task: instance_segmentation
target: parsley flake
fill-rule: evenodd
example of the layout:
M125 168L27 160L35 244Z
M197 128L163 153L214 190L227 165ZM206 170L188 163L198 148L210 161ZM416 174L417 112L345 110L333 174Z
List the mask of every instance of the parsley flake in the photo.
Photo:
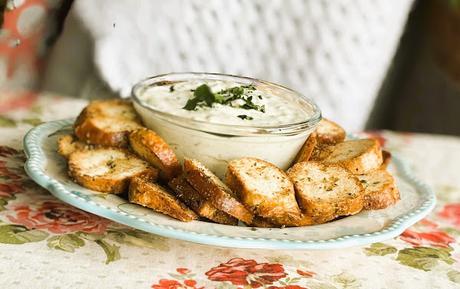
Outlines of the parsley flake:
M208 85L204 84L195 89L194 92L194 98L188 100L186 104L183 108L183 109L190 110L195 110L198 104L202 102L203 102L207 105L205 106L211 107L212 105L215 101L215 96L211 91Z
M238 115L237 117L244 120L253 120L253 117L246 115Z

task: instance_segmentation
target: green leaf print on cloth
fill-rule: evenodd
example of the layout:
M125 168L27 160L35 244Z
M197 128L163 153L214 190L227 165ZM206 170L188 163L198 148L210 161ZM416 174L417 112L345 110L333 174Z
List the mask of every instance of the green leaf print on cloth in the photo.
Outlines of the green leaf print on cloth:
M12 119L5 116L0 116L0 127L16 127L16 122Z
M111 262L118 260L121 258L119 250L120 246L119 246L112 244L109 243L103 240L97 240L96 243L97 244L102 247L106 255L106 262L104 263L108 264Z
M455 283L459 283L460 285L460 272L455 270L451 270L447 272L447 276L449 280Z
M85 244L84 240L79 237L75 234L67 234L63 235L57 235L52 237L47 240L48 246L50 248L62 250L68 252L74 252L76 248L78 248L84 246Z
M39 230L29 230L25 227L20 225L2 225L0 228L0 243L11 244L22 244L30 242L38 242L43 240L47 238L49 234L47 232Z
M450 253L452 251L452 247L442 248L416 247L414 248L408 248L400 250L396 259L400 263L420 270L429 271L441 261L445 262L445 263L450 265L455 262Z
M365 248L365 254L369 256L384 256L390 254L392 254L397 252L397 250L395 247L381 243L373 243L369 248Z
M125 228L127 229L108 230L107 238L116 241L117 243L130 245L133 246L150 248L155 249L162 251L168 251L169 247L165 241L165 238L138 230Z
M356 289L361 288L361 284L359 280L354 276L350 274L343 272L343 273L335 275L332 276L332 280L336 283L340 284L344 289Z

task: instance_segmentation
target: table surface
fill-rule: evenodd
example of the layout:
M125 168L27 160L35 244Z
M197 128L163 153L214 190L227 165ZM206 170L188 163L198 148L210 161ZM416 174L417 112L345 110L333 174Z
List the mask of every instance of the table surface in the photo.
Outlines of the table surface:
M76 116L86 102L82 100L60 97L47 94L21 93L0 96L0 282L4 288L215 288L223 289L242 288L332 289L337 288L460 288L460 170L460 138L434 135L412 134L385 131L373 134L389 149L400 153L418 176L432 186L437 195L438 203L436 209L429 216L394 239L366 246L324 251L279 251L213 247L165 238L132 229L82 211L60 202L29 179L23 171L24 155L22 149L22 138L29 129L42 122Z

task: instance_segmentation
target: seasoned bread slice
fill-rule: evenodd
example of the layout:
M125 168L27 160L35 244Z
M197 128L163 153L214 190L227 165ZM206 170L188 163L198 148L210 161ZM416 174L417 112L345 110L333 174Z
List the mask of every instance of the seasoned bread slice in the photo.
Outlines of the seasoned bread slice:
M325 118L323 118L319 123L315 131L317 135L318 143L323 144L329 144L329 145L338 143L344 141L345 137L346 137L346 133L344 129L336 123L332 121Z
M331 148L332 152L322 161L326 164L338 164L348 169L355 174L365 174L375 169L379 168L382 163L382 152L378 141L374 139L362 139L358 140L351 140L342 142L337 144Z
M69 175L79 184L86 188L102 192L118 194L125 192L128 188L129 183L131 178L139 175L143 175L147 176L151 179L156 179L158 175L158 171L147 163L136 156L130 153L126 150L114 148L96 148L91 150L78 150L70 154L68 161Z
M129 143L134 152L147 161L152 165L160 170L160 177L165 180L169 180L180 174L182 170L181 166L174 152L164 140L154 132L146 128L141 128L135 130L129 134Z
M275 224L288 226L296 224L300 219L301 212L297 203L293 185L286 173L274 165L266 161L260 159L249 157L236 159L229 162L226 177L226 183L231 190L238 195L241 202L248 208L252 210L254 214L264 218Z
M58 153L65 158L69 158L70 154L78 150L86 150L91 149L94 147L83 142L78 140L75 136L68 134L70 135L63 135L59 137L58 142Z
M155 211L165 214L173 218L186 222L198 219L198 217L195 213L163 187L141 177L134 177L131 182L129 188L129 201L152 209Z
M307 220L309 215L315 223L323 223L334 219L340 216L352 215L361 211L364 204L364 190L359 180L346 169L338 165L328 165L317 162L302 162L295 165L287 171L294 185L299 206L304 210Z
M181 175L169 181L168 185L174 192L176 197L183 202L201 217L203 217L217 223L224 224L233 225L237 225L238 221L237 219L232 217L226 213L217 209L211 202L203 198L187 181L184 175Z
M331 148L336 144L344 141L346 134L344 129L334 122L327 119L323 118L318 125L314 133L310 134L315 138L308 139L301 151L305 148L305 151L310 154L308 158L302 158L302 160L296 162L312 160L313 161L321 161L327 158L332 152Z
M225 212L239 220L243 221L247 224L251 224L254 215L241 203L237 199L236 195L216 176L202 164L196 160L186 158L184 161L184 170L187 180L195 190L199 192L202 196L204 198L209 201L218 209Z
M310 160L310 158L314 150L317 145L317 136L316 132L312 132L309 136L296 156L294 162L295 163L306 161Z
M97 100L90 102L88 106L80 113L74 125L74 133L80 140L90 144L94 144L108 146L123 147L127 147L128 143L128 135L130 131L142 127L140 119L137 115L130 101L115 99L109 100Z
M399 191L396 186L394 179L390 173L383 169L378 169L380 170L375 170L367 174L358 176L363 186L365 191L364 200L364 209L368 210L372 210L381 209L388 207L396 203L400 198Z
M279 228L284 226L282 225L276 225L271 222L268 220L259 216L254 216L252 223L250 225L251 227L270 228Z
M385 150L382 150L382 157L383 161L381 167L381 168L386 169L390 163L392 158L392 157L391 153Z
M309 161L322 161L328 157L332 152L332 147L333 149L334 145L323 144L317 143L313 150L309 159Z

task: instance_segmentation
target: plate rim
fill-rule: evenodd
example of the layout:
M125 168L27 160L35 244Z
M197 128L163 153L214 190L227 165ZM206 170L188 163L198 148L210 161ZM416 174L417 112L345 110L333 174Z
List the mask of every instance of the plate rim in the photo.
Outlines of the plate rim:
M116 222L148 232L166 237L203 244L223 247L240 248L276 249L299 250L303 249L312 250L336 249L369 244L390 239L400 235L406 229L429 214L436 205L436 199L434 191L425 183L412 174L408 166L399 155L393 154L393 162L398 169L399 175L416 188L422 199L422 204L394 220L381 230L369 233L346 235L340 237L320 240L299 240L245 237L234 237L223 235L200 233L172 227L168 225L156 224L137 216L131 215L123 211L105 206L72 193L62 184L46 174L43 168L46 163L46 157L39 141L43 138L43 131L55 128L56 133L60 128L74 123L74 118L52 121L41 124L28 131L24 137L23 146L27 159L24 166L27 175L38 184L49 191L54 196L62 201L80 209L98 215Z

